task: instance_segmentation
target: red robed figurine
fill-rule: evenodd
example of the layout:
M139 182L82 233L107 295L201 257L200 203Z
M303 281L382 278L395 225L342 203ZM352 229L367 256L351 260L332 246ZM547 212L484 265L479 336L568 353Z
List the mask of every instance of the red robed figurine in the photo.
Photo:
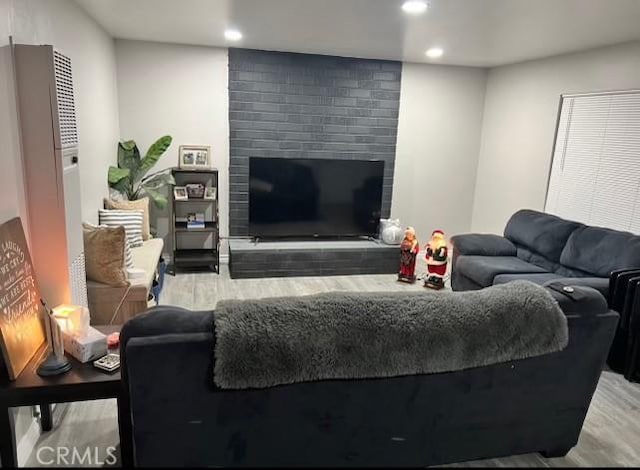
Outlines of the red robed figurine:
M417 255L419 251L419 246L414 227L408 227L405 231L405 236L401 244L400 269L398 275L398 281L414 283L416 279L415 271Z
M426 258L428 271L428 275L424 282L424 286L438 290L444 288L444 277L447 269L448 259L448 248L446 239L442 230L436 230L432 232L432 237L427 245L426 252Z

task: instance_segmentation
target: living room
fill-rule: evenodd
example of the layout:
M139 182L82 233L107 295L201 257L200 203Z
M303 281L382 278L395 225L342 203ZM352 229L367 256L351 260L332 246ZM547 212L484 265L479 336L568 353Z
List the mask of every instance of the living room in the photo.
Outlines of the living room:
M110 0L0 0L0 135L6 156L0 178L0 244L7 271L0 270L0 325L3 367L0 455L4 466L401 466L639 466L640 410L640 210L640 3L635 0L302 0ZM35 272L27 291L31 303L17 314L10 309L22 296L11 268ZM32 312L28 328L10 324Z

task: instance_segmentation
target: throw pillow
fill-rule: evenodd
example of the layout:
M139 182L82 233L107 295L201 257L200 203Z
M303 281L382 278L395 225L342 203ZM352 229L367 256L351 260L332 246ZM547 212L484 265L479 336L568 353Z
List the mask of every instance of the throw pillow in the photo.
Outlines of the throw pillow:
M133 268L133 259L131 250L128 239L124 245L125 266L128 270ZM82 225L87 229L109 228L105 225L94 225L86 222Z
M83 234L85 257L85 263L87 279L116 287L125 287L129 285L124 268L126 239L126 235L124 227L97 227L87 224L83 224Z
M142 240L147 240L151 238L150 232L149 211L149 198L146 197L141 199L132 201L126 200L122 200L104 199L104 208L112 210L143 210Z
M142 233L143 215L143 211L133 210L101 210L99 212L99 221L100 225L105 225L111 227L123 226L125 230L130 247L137 247L143 245Z

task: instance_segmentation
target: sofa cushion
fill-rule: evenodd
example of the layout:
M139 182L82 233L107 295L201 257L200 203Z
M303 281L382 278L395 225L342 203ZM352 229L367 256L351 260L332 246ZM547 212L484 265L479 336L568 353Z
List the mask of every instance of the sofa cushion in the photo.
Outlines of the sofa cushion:
M535 283L541 285L547 282L555 280L562 279L562 277L554 273L547 272L543 273L531 273L509 274L500 274L494 277L493 285L503 284L517 280L527 280Z
M581 270L568 267L569 266L558 265L557 269L553 270L557 275L564 277L576 277L574 278L583 277L589 277L593 276L593 274Z
M467 256L463 255L458 258L456 268L466 276L475 282L485 287L492 285L495 277L500 274L539 273L545 273L544 269L524 261L516 257L488 256Z
M554 272L561 266L558 262L552 261L548 259L544 256L540 254L530 250L526 247L522 246L518 246L516 256L521 259L529 263L533 264L542 268L546 271L550 272Z
M575 230L583 225L579 223L565 220L555 216L532 210L520 210L513 215L506 225L504 235L517 245L521 245L532 251L540 254L551 261L558 262L568 239Z
M587 272L599 277L608 277L613 270L640 267L640 237L627 232L617 231L605 228L584 226L575 231L569 238L559 261L565 266Z
M516 256L516 248L511 241L501 236L493 234L464 234L452 236L450 240L455 252L461 255L503 256Z

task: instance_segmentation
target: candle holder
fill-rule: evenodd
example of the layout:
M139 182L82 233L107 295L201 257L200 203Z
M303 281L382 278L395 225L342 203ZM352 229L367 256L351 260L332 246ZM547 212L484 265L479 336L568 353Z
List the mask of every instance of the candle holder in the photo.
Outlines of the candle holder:
M50 352L48 356L39 366L36 373L41 376L53 376L65 373L71 369L71 363L66 357L64 353L64 346L61 328L50 310L46 306L42 301L44 314L43 317L46 333L48 345Z

